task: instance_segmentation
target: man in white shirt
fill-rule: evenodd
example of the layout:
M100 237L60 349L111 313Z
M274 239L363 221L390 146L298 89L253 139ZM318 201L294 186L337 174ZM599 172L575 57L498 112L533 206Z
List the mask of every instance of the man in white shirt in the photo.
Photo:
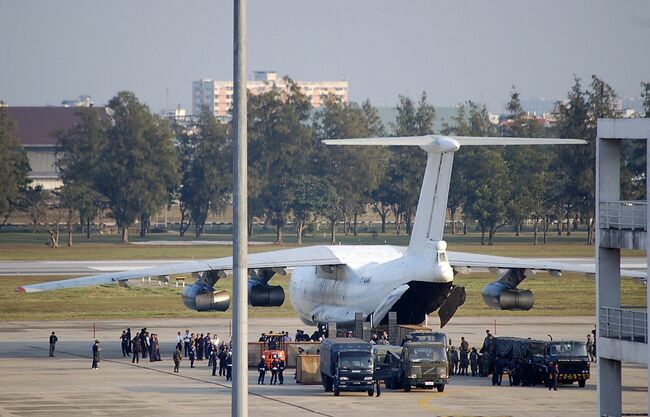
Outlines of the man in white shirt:
M183 338L184 346L184 355L186 358L189 354L190 347L191 337L189 330L186 330L185 334Z

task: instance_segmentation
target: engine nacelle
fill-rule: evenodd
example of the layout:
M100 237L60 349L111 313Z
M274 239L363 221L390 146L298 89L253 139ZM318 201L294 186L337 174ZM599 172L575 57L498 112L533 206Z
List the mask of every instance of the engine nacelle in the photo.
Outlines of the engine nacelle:
M285 292L281 286L271 286L255 279L249 279L248 284L248 290L249 304L253 306L266 307L279 307L284 303L285 297Z
M223 290L216 291L212 288L206 285L196 284L185 287L182 293L182 299L185 306L191 310L200 311L227 311L230 304L230 296L227 291Z
M533 308L534 302L534 296L532 291L510 287L500 282L496 281L490 283L483 288L482 295L484 301L489 308L500 310L522 310L527 311Z

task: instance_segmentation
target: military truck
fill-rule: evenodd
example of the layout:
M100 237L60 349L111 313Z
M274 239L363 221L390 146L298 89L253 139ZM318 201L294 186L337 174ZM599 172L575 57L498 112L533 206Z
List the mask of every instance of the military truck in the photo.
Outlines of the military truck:
M384 361L389 363L389 367L392 371L392 376L385 379L387 388L396 389L402 388L405 392L409 392L412 387L431 389L436 388L439 392L443 392L446 385L449 381L449 367L445 345L441 340L446 340L446 335L439 333L424 335L423 333L413 337L406 336L399 352L390 351L391 355L386 355Z
M585 343L576 341L551 341L546 343L545 358L546 362L553 362L558 364L558 383L571 384L577 381L580 388L585 387L586 380L590 378L590 364Z
M354 338L332 338L322 340L320 347L320 368L322 381L325 392L333 392L334 396L339 396L341 391L366 391L369 397L374 394L374 361L371 344L360 339Z

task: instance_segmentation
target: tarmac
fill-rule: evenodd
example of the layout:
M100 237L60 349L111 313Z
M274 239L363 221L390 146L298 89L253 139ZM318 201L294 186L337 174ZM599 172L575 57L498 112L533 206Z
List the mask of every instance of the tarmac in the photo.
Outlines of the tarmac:
M222 377L212 377L206 361L196 362L194 369L185 358L178 374L173 373L172 351L177 331L217 332L222 339L229 339L230 320L222 318L206 319L166 319L122 321L0 322L0 416L159 416L230 415L231 385ZM322 386L295 384L293 368L285 371L285 385L267 385L256 385L257 372L249 371L249 416L256 416L391 416L596 416L597 365L592 364L591 378L584 389L575 385L560 385L558 392L550 392L544 387L511 387L507 386L493 387L487 377L454 376L443 393L414 389L411 393L382 389L382 396L370 398L364 393L342 393L339 398L324 392ZM499 336L544 338L584 340L593 327L593 317L523 317L479 318L462 317L453 319L444 330L457 346L462 334L473 345L480 345L487 329ZM119 337L127 326L134 332L144 327L160 336L163 362L142 361L136 366L121 355ZM647 372L644 366L623 364L623 412L629 414L647 413ZM270 319L250 319L249 340L256 340L260 333L272 330L287 330L293 335L298 328L311 332L296 318ZM91 370L91 345L95 337L103 343L102 359L98 370ZM48 338L53 329L59 338L54 358L48 358Z

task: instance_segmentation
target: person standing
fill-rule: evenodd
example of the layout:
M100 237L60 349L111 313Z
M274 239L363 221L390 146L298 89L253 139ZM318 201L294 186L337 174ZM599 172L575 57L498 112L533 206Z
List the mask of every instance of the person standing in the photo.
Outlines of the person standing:
M279 384L282 385L284 381L283 373L285 366L285 362L281 357L278 361L278 374Z
M210 361L212 365L212 376L216 376L217 362L217 356L216 347L212 349L210 355Z
M136 333L135 337L132 339L132 343L133 353L132 363L139 363L139 361L140 355L142 351L142 347L141 343L140 334Z
M557 364L550 362L549 361L548 370L549 392L552 388L555 391L557 391L557 387L558 373L559 372Z
M146 330L146 328L142 328L140 333L139 334L139 339L141 347L141 355L142 359L146 359L147 358L148 348Z
M189 356L190 347L191 337L189 330L186 329L186 330L185 334L183 338L184 346L184 356L187 357Z
M595 362L595 357L594 342L591 337L588 333L586 343L587 352L589 357L590 362Z
M475 347L472 347L472 349L469 356L471 369L472 376L474 377L478 375L478 370L479 356L477 351Z
M265 374L267 369L266 361L264 355L262 355L260 360L258 364L258 369L259 373L257 383L259 386L260 384L264 385Z
M182 346L180 342L176 344L176 349L173 355L174 367L174 372L177 373L179 372L179 368L182 356L182 351L181 353Z
M218 355L219 363L219 376L225 376L226 372L226 360L228 356L228 355L224 346L220 346Z
M190 344L189 357L190 363L190 367L193 368L194 368L194 362L196 358L196 350L195 343L193 340Z
M100 361L100 353L102 349L100 345L100 344L99 340L95 340L95 343L93 344L92 351L93 358L92 367L91 369L98 369L98 364Z
M128 341L127 354L133 353L132 352L132 338L131 329L129 328L127 328L126 332L126 336Z
M123 331L121 338L121 346L123 358L124 357L130 356L129 350L129 346L130 340L126 332L127 331Z
M277 383L278 369L279 364L277 359L277 355L273 355L272 360L270 365L272 374L270 383L271 385L275 385Z
M49 339L49 357L54 357L55 346L58 340L58 337L56 336L54 331L53 331L50 336Z
M451 375L457 375L458 373L459 358L458 353L453 345L452 347L451 345L449 355L449 359L451 366Z
M376 397L380 397L381 393L381 387L380 389L381 383L381 382L379 378L376 378L375 381L375 393Z
M226 381L232 381L232 351L229 351L227 355L226 362Z

